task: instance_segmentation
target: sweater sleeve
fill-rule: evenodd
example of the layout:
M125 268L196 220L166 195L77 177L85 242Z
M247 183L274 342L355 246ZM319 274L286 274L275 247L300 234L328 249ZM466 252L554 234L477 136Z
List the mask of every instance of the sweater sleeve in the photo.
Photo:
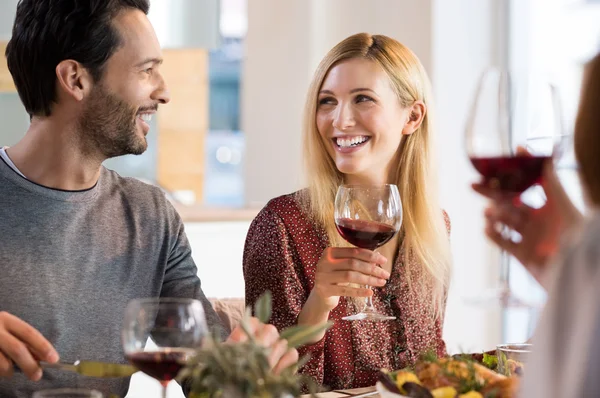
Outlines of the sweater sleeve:
M192 256L191 248L184 230L184 225L180 217L170 203L168 205L171 216L171 227L172 231L171 235L169 253L161 291L161 297L175 297L194 298L200 301L203 306L208 328L216 333L225 339L227 334L218 316L214 310L210 302L206 297L201 288L201 282L197 274L197 268Z

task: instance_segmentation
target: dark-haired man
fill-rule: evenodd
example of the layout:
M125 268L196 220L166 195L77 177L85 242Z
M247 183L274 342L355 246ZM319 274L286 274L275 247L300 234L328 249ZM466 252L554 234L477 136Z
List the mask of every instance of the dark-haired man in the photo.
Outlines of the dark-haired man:
M181 219L160 190L133 179L123 178L101 165L107 158L144 152L147 146L148 123L159 106L170 102L167 87L160 73L161 49L147 16L149 0L20 0L11 37L6 50L7 63L22 101L31 118L31 125L22 140L12 147L0 149L0 378L0 397L31 397L33 390L61 386L94 388L108 394L126 395L129 380L97 380L59 371L40 371L39 360L71 362L80 359L123 362L119 331L126 303L134 297L194 297L203 301L209 325L219 326L218 319L202 292ZM277 369L296 360L298 353L286 350L273 326L256 324L256 334L268 345L274 344L272 364ZM19 367L23 373L13 373L13 366Z

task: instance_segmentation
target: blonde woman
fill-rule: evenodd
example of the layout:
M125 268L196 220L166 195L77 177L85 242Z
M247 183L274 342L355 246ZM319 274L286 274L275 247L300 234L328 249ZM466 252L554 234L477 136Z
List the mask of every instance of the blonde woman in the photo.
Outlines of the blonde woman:
M361 33L347 38L334 47L321 62L315 74L307 96L304 124L304 153L309 184L307 189L271 200L254 220L248 233L244 255L244 268L247 304L252 305L265 290L273 292L274 302L272 323L280 329L296 324L311 325L330 320L336 321L333 328L302 349L300 354L311 353L311 359L301 370L329 388L336 389L374 385L380 368L399 369L410 364L428 349L445 355L442 328L446 294L450 272L449 223L437 200L435 174L432 164L432 114L429 81L423 67L415 55L400 43L386 36ZM402 231L397 237L379 249L379 253L351 247L339 236L334 224L333 206L336 190L340 184L378 185L388 183L397 184L404 206ZM395 316L397 320L382 322L340 320L356 311L354 299L372 295L377 312ZM373 290L365 289L363 285L373 286Z

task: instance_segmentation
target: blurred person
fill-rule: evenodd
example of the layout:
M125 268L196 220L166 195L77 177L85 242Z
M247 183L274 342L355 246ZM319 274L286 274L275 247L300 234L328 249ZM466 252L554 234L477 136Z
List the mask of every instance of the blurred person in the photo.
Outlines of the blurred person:
M4 398L29 398L35 390L59 387L80 387L100 390L106 395L126 396L130 378L100 380L58 370L42 371L38 361L57 362L59 358L72 363L79 359L125 363L120 337L125 307L130 299L141 297L194 297L203 303L209 327L225 333L217 316L202 291L182 220L160 189L131 178L124 178L102 166L104 160L117 156L143 153L147 147L148 122L160 106L170 102L167 86L160 72L162 56L157 37L147 17L149 0L21 0L18 4L11 39L6 48L7 63L20 97L31 118L31 124L22 139L14 147L0 147L0 395ZM254 319L252 329L258 340L271 348L270 363L276 371L297 360L297 352L288 349L273 326L260 324ZM230 341L242 341L245 335L238 329L231 334ZM14 365L23 371L15 374Z
M442 331L451 264L449 241L449 219L438 203L433 152L433 112L429 80L421 63L412 51L397 41L385 36L362 33L348 37L331 49L317 68L307 95L303 127L304 151L308 188L272 199L253 221L247 236L243 261L247 304L252 305L264 291L271 290L274 298L272 323L280 330L293 325L316 325L328 320L336 321L334 326L299 352L311 354L311 360L300 370L331 390L375 385L380 368L399 369L411 364L427 351L446 355ZM334 223L334 198L340 184L378 185L397 184L403 205L403 224L400 233L376 252L352 247L341 238ZM356 312L355 299L372 295L375 308L379 313L395 316L396 320L381 322L340 320ZM373 290L359 286L372 285Z
M575 154L579 167L579 173L589 213L584 217L569 199L561 184L551 163L547 165L542 183L547 199L545 205L538 209L533 209L518 201L504 197L500 194L479 184L474 185L475 190L493 200L492 204L485 210L486 224L486 233L491 240L517 258L524 266L548 292L548 299L533 338L533 354L525 369L525 381L521 396L529 398L594 397L600 394L600 291L600 215L598 211L600 204L600 53L585 68L581 99L576 121L574 137ZM504 224L520 234L523 238L518 242L503 238L498 231Z

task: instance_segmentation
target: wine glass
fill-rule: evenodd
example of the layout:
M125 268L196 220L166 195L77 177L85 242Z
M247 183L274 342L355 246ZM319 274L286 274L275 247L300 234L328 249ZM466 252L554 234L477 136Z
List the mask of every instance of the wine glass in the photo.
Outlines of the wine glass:
M176 298L146 298L132 300L127 304L122 331L122 341L126 358L138 369L159 381L163 388L163 398L167 397L167 385L178 373L202 342L208 331L203 307L200 301L194 299Z
M559 96L556 88L539 74L490 68L482 74L467 124L465 134L466 151L473 166L482 176L482 183L498 190L509 199L520 200L521 194L541 181L545 164L552 161L563 138L565 137ZM477 298L475 302L499 302L504 308L511 307L531 308L533 305L518 298L510 288L510 273L511 257L503 251L501 257L500 286L484 298ZM519 240L518 234L504 227L502 233L506 238Z
M371 186L342 185L338 188L335 201L335 221L338 232L346 241L355 246L374 251L392 239L400 229L402 222L402 205L397 186L390 184ZM348 320L373 320L378 321L395 319L395 317L381 314L376 311L372 302L372 297L367 297L365 309L356 314L341 319Z
M33 398L103 398L103 394L98 391L94 390L81 389L64 388L60 389L55 389L38 391L33 394Z

